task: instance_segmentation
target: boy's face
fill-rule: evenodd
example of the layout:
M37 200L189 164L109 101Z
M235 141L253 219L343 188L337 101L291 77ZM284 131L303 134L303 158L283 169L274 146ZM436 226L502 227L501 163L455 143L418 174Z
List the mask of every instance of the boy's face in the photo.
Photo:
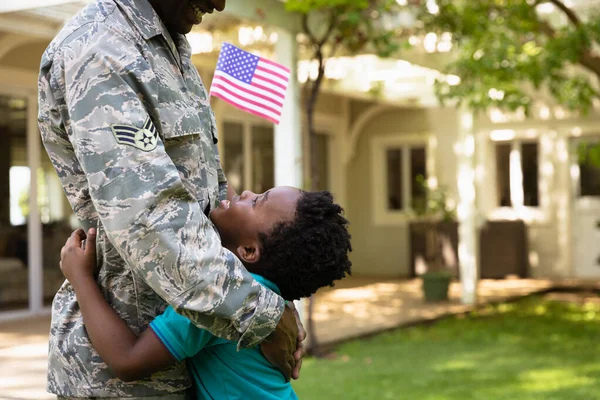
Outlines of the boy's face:
M223 11L226 4L226 0L151 0L151 3L167 28L172 33L186 34L190 32L193 26L201 23L203 15L207 13L212 13L216 10Z
M299 189L288 187L276 187L262 194L256 194L250 191L244 191L240 196L236 196L230 201L222 201L217 209L210 212L210 217L219 232L223 246L235 253L243 261L250 264L258 262L260 258L260 248L259 233L270 233L277 223L292 221L295 215L297 203L302 193Z

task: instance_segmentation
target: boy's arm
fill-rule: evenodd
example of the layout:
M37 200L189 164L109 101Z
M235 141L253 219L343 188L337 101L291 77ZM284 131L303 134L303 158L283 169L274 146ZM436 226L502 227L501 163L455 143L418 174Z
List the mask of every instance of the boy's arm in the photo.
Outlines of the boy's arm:
M148 376L174 363L176 360L151 329L146 329L139 337L134 333L105 300L95 280L95 232L87 235L87 243L85 251L81 249L81 235L84 231L80 230L73 233L67 242L61 253L61 269L75 290L77 299L84 321L85 327L94 347L103 360L118 378L126 382L140 379Z

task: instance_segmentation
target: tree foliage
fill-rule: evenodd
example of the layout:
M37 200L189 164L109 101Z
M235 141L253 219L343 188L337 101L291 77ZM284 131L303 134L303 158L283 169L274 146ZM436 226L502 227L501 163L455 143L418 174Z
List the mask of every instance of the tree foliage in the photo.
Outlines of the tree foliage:
M444 102L450 100L465 104L475 111L495 106L501 109L530 111L535 98L540 96L540 90L549 93L556 102L571 110L585 113L590 110L599 94L595 82L600 76L600 56L593 49L600 44L600 14L580 15L561 0L481 0L473 1L437 0L438 13L431 13L421 1L418 20L424 32L451 32L456 50L456 57L443 71L461 77L461 85L452 86L442 80L436 83L437 96ZM554 9L555 13L542 13L540 7Z
M374 52L383 57L387 57L395 53L399 47L399 41L395 33L394 27L389 27L385 22L385 18L393 14L398 8L396 0L288 0L285 5L287 11L302 14L302 28L304 39L302 43L308 52L311 59L317 61L318 67L318 73L315 79L306 83L305 109L311 146L311 189L315 191L319 187L318 160L317 153L318 151L314 123L314 111L320 92L325 75L326 59L336 56L341 49L346 53L355 54L364 51Z

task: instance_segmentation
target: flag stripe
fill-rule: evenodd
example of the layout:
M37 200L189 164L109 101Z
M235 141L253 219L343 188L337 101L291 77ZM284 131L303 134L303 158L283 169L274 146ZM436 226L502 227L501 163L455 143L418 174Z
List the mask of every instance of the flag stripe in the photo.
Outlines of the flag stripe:
M261 112L274 118L279 118L281 114L280 112L274 112L266 109L262 106L253 104L235 95L230 94L220 88L215 88L214 93L217 93L226 98L230 99L234 101L238 104L242 105L249 109L259 112Z
M286 67L285 66L272 61L261 57L259 63L263 63L271 65L272 67L280 69L289 74L290 73L290 69Z
M221 79L234 83L245 89L262 95L272 99L273 102L283 103L286 95L281 93L279 88L273 89L265 85L259 85L254 82L252 84L248 84L237 79L221 71L216 71L214 77L214 81L218 81Z
M283 108L283 102L281 96L273 94L258 88L248 85L233 78L215 74L213 85L222 84L230 88L234 88L242 92L250 94L258 98L271 103L275 107Z
M275 97L275 96L282 101L286 98L285 97L286 92L281 90L281 89L265 81L260 79L254 78L251 87L256 88L258 88L268 92L272 94L270 95Z
M285 82L287 83L289 80L290 74L288 73L280 73L282 72L274 69L275 68L271 69L269 65L265 64L262 64L259 62L256 69L266 73L277 77L281 79Z
M239 108L261 117L269 120L275 123L279 123L280 115L274 115L269 112L261 112L264 110L262 108L258 108L248 104L237 97L228 95L227 93L221 93L220 89L216 89L216 90L212 92L214 97L218 97Z
M287 88L287 83L284 81L276 77L269 73L266 73L257 69L254 74L254 76L253 81L257 79L261 79L261 80L271 84L279 88L285 92Z
M266 110L272 112L276 114L281 112L281 108L277 109L269 106L259 99L254 96L247 94L242 94L238 92L231 88L229 88L224 84L220 83L216 83L212 85L212 89L216 88L223 92L227 93L232 96L236 96L255 106L264 108Z

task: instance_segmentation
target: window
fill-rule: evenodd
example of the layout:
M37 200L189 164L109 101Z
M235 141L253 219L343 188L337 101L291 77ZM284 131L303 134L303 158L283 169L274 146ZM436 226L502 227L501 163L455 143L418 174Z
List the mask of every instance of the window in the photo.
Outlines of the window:
M597 154L600 153L600 142L596 141L597 142L583 143L578 147L579 155L580 187L579 192L580 197L600 197L600 168L597 164Z
M411 192L411 207L415 210L425 210L427 199L425 188L423 184L427 178L426 163L426 151L425 147L413 147L411 150L410 166L411 166L410 178Z
M496 171L497 205L501 207L518 207L522 206L533 207L539 207L540 203L539 198L539 145L537 141L514 141L496 143L495 147L496 163Z
M330 167L329 163L330 141L331 141L330 137L327 133L317 132L316 136L317 144L317 153L318 173L319 175L317 185L317 190L331 190L330 183Z
M426 150L424 145L404 145L406 146L388 148L386 153L387 211L406 211L425 208L426 194L423 184L423 179L427 179L426 164Z
M244 125L237 123L232 123L226 122L223 127L223 131L222 137L224 141L223 168L229 183L237 193L241 193L241 191L248 187L246 182L244 182L245 178L244 152L243 148L244 136Z
M224 122L222 138L224 142L222 158L224 171L230 185L239 193L247 189L251 190L257 193L261 193L273 187L275 178L274 171L274 131L272 126L243 122Z
M251 133L252 131L252 190L256 193L262 193L272 188L275 184L274 163L274 134L273 127L263 126L252 126Z
M435 177L435 164L430 147L433 143L433 139L427 134L404 134L380 136L373 138L371 142L371 183L372 213L375 225L395 225L402 224L416 211L424 210L427 201L426 192L423 184L427 179Z
M388 210L400 210L404 209L403 192L403 184L402 179L403 175L402 166L402 156L403 152L402 149L391 149L387 151L387 188Z
M521 150L521 160L523 180L523 192L524 196L523 201L525 206L536 207L540 206L539 197L539 189L538 185L539 179L539 147L537 142L532 143L522 143Z

